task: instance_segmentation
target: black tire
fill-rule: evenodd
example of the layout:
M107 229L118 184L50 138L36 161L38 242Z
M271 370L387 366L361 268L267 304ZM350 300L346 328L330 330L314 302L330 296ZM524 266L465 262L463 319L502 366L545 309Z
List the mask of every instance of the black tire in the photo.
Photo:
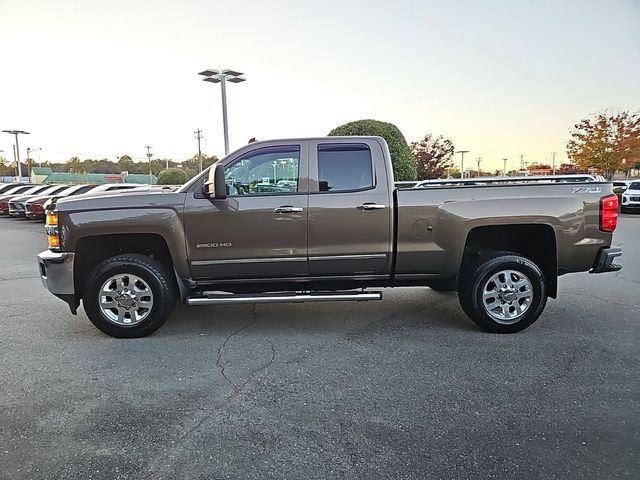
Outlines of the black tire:
M83 294L83 306L91 322L104 333L117 338L135 338L147 336L157 330L167 320L176 304L177 295L174 277L170 270L159 262L147 256L139 254L122 254L110 258L97 265L88 276L86 283L86 288ZM100 304L101 296L100 292L106 281L119 274L123 274L123 279L129 275L137 277L145 283L152 295L146 298L151 300L151 307L147 309L140 309L145 317L137 323L130 325L124 325L108 318L109 312L103 313ZM121 308L117 307L112 310L116 318ZM142 300L142 293L138 293L140 300Z
M465 262L461 272L458 293L460 305L469 318L485 330L496 333L512 333L520 331L530 326L538 319L545 307L547 299L546 282L543 273L537 265L526 257L510 252L498 252L480 257L475 260ZM511 271L516 273L510 275L510 281L503 274L500 278L506 283L512 283L514 279L527 280L530 286L524 285L521 291L515 291L515 295L529 295L529 299L518 299L510 289L504 298L496 295L496 303L485 307L483 296L485 286L492 285L498 290L498 285L490 281L497 273ZM513 314L513 319L495 317ZM525 305L524 313L518 314L516 308L523 309ZM495 309L489 309L491 305L496 305Z

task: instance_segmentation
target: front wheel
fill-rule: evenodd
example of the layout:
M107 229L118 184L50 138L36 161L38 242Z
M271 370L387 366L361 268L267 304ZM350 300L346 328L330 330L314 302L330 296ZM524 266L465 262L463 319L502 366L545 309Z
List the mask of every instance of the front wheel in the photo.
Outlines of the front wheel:
M459 287L459 302L469 318L486 330L498 333L512 333L525 329L535 322L541 314L546 304L547 298L545 277L537 265L528 258L514 253L505 252L486 256L463 267Z
M109 335L120 338L130 338L141 337L151 334L163 324L172 312L176 302L176 293L175 282L169 270L164 265L149 257L137 254L123 254L108 259L99 264L89 275L83 297L84 309L92 323L99 329Z

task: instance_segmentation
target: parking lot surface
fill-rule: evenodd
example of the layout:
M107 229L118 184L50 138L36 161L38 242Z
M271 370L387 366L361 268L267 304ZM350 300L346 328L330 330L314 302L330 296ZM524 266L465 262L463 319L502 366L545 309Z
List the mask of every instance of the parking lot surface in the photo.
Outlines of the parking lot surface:
M559 300L550 300L542 319L528 329L512 336L483 333L461 312L455 293L437 293L426 288L386 289L382 303L180 307L157 333L144 339L122 340L105 336L90 324L83 311L75 318L64 304L42 288L34 256L47 245L41 223L0 218L0 407L0 479L239 478L506 478L574 479L637 478L640 467L640 215L622 215L614 241L624 249L622 272L598 275L577 274L561 277Z

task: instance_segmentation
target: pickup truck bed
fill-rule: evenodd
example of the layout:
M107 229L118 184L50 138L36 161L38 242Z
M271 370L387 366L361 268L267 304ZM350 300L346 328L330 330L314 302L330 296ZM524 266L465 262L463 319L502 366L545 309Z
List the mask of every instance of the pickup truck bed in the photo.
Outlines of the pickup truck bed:
M175 192L149 192L59 201L46 226L53 246L38 257L44 284L76 310L81 300L95 326L112 335L128 337L150 334L165 321L176 298L191 305L238 303L368 300L381 298L381 294L364 289L399 286L429 286L438 290L457 290L463 310L477 323L490 331L509 332L524 329L540 316L548 297L557 296L557 277L570 272L591 271L595 273L620 269L611 261L622 252L611 244L617 218L617 198L607 182L502 183L461 185L430 185L426 188L395 188L388 146L380 137L332 137L255 142L234 152ZM133 290L126 285L133 279L141 280Z

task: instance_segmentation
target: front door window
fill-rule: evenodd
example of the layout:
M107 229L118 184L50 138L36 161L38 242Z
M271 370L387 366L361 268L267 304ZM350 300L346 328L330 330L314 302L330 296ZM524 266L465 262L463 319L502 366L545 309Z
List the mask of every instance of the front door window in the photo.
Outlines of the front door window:
M242 157L229 166L225 168L225 181L229 196L297 193L299 189L299 174L300 152L299 147L268 147L249 153L246 157Z

